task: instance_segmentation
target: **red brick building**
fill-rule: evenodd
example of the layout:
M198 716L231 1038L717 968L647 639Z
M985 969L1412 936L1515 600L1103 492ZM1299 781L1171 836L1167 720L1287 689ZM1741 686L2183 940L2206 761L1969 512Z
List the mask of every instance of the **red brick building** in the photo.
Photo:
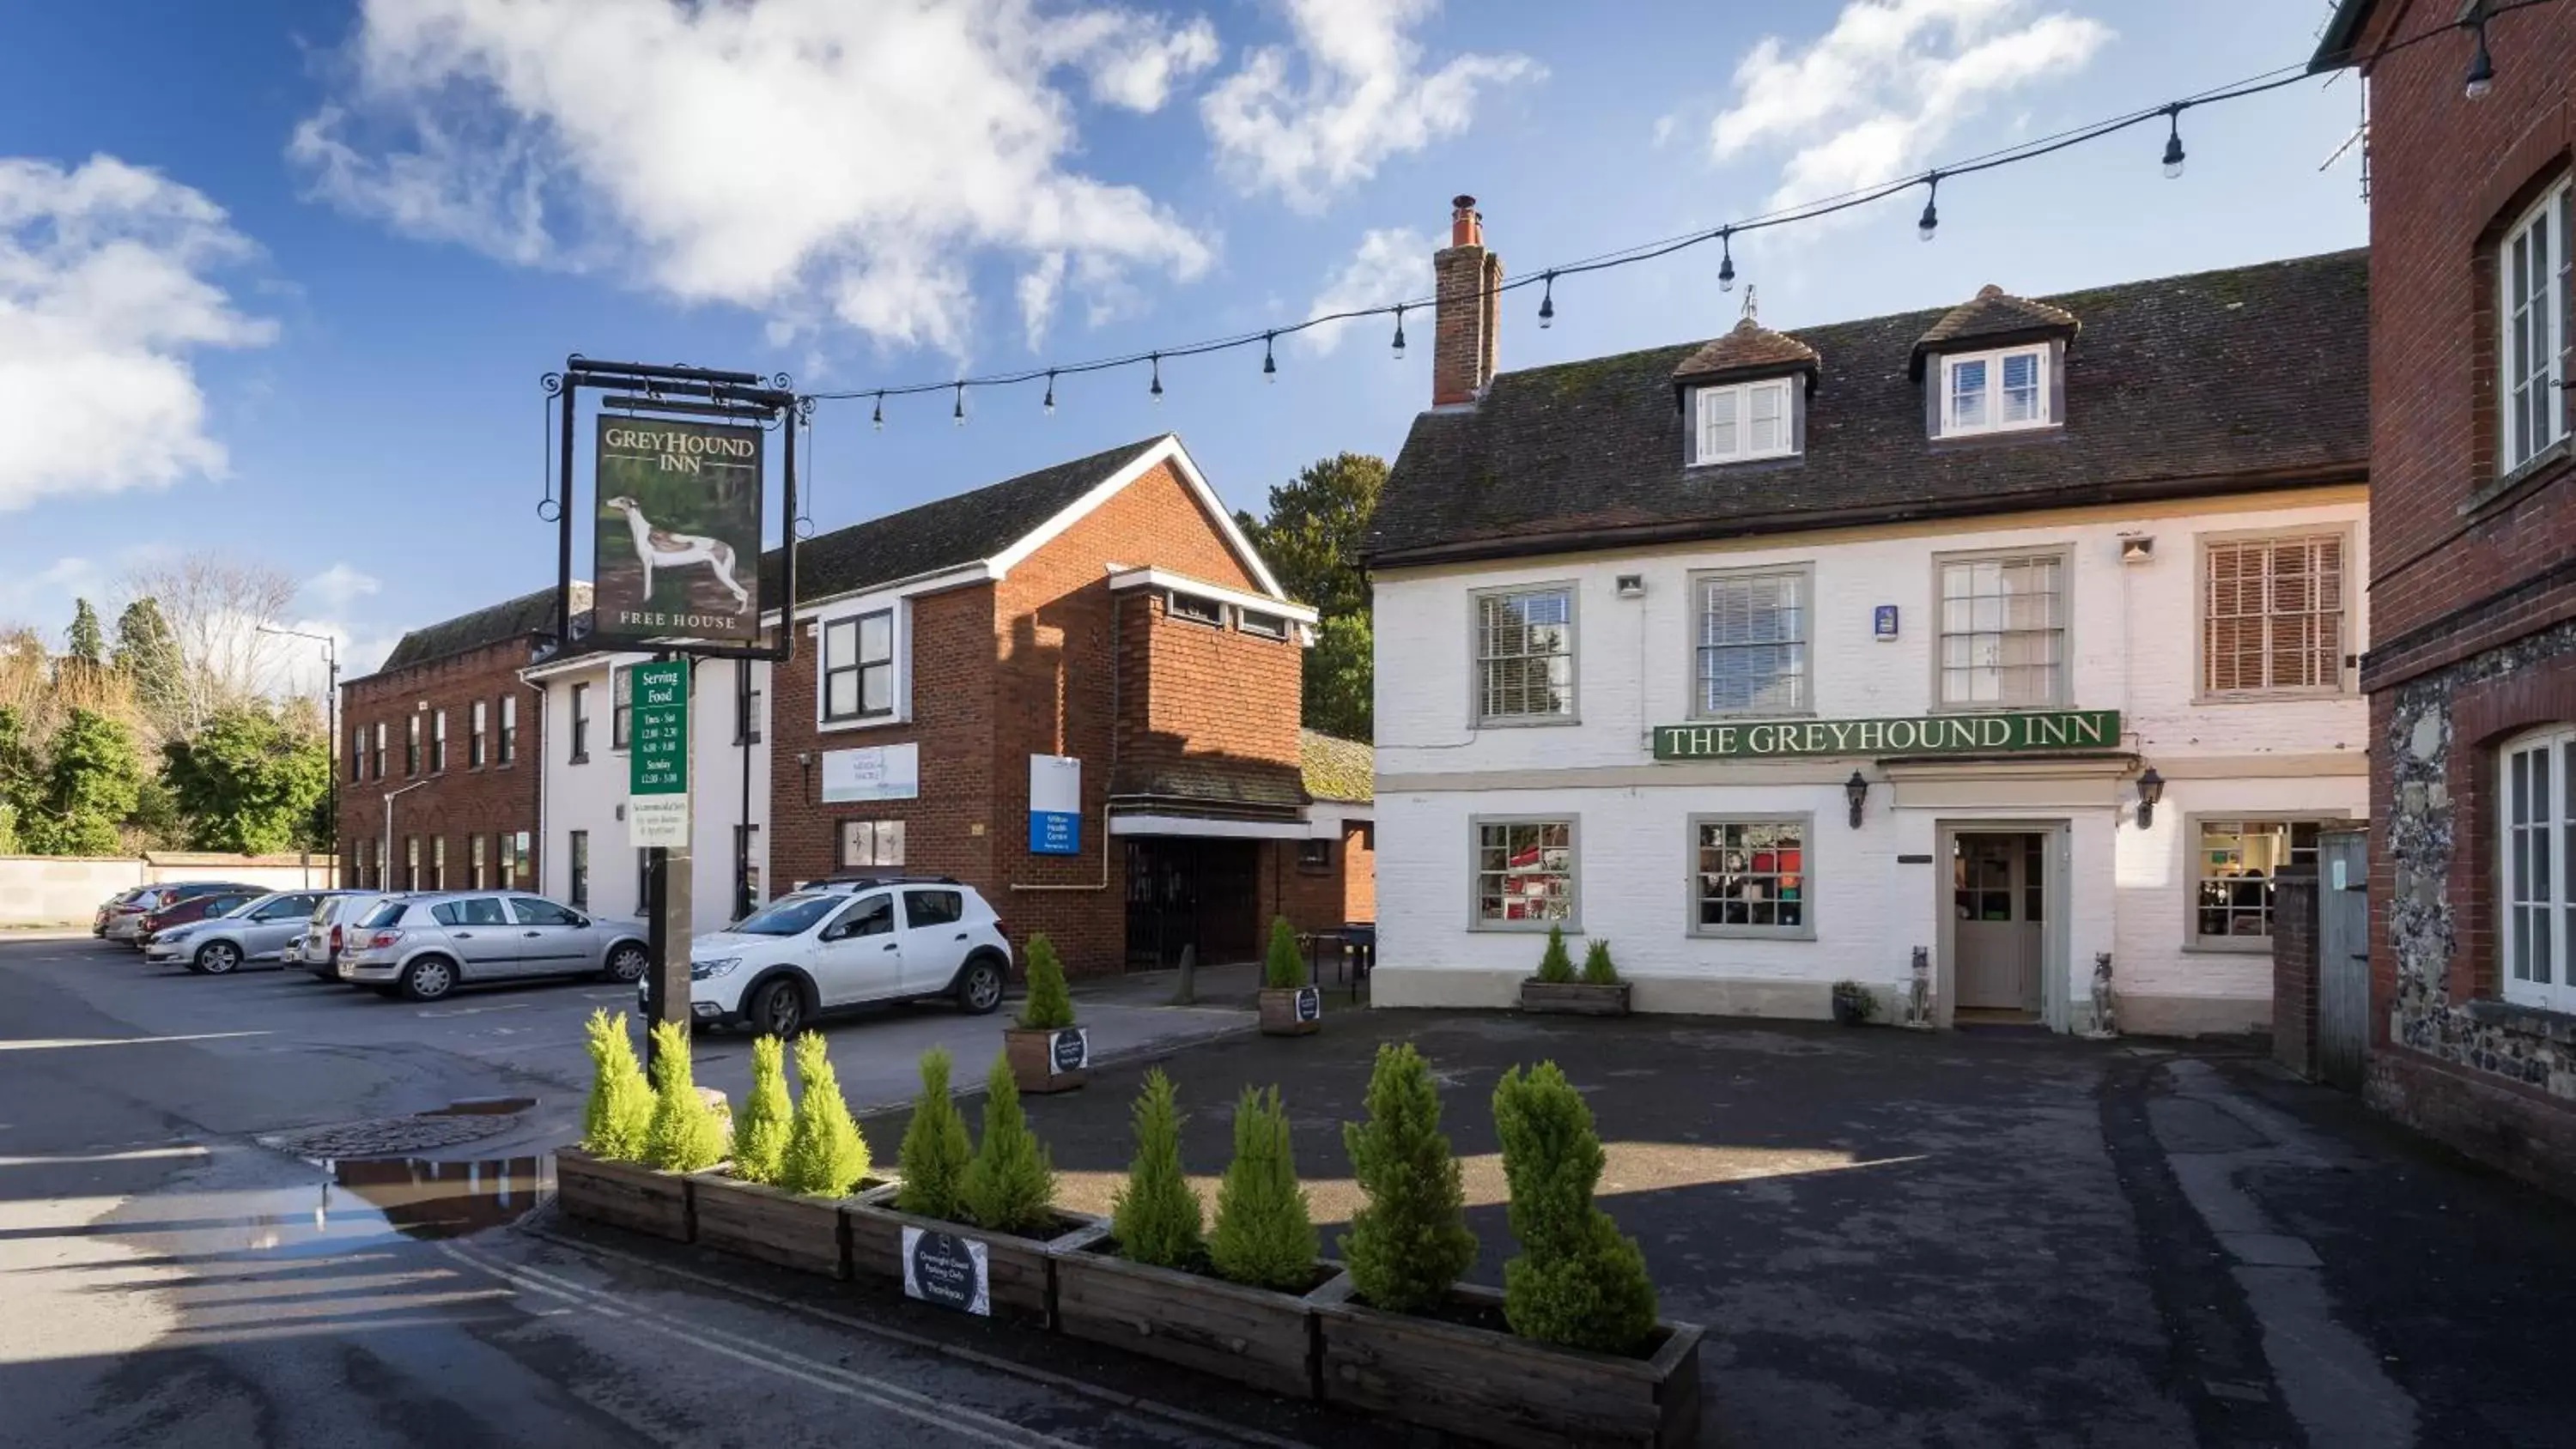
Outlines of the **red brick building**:
M2576 170L2576 9L2424 0L2342 0L2326 28L2317 66L2359 65L2370 89L2372 510L2370 553L2374 644L2363 666L2372 709L2370 1098L2400 1118L2527 1178L2576 1194L2576 728L2576 457L2571 459L2569 397L2571 170Z
M1315 614L1286 598L1176 438L1167 434L817 537L801 548L796 657L770 681L772 791L766 880L771 892L841 872L883 869L954 875L984 892L1020 943L1043 930L1077 975L1171 962L1186 945L1208 963L1257 955L1264 922L1285 903L1301 926L1339 925L1352 893L1300 890L1311 830L1298 724L1303 648ZM1366 869L1365 853L1336 849L1333 870Z
M539 697L518 678L539 640L552 637L557 593L549 588L405 634L377 672L342 684L341 722L347 734L338 822L344 880L354 886L406 889L501 887L535 889L541 826Z

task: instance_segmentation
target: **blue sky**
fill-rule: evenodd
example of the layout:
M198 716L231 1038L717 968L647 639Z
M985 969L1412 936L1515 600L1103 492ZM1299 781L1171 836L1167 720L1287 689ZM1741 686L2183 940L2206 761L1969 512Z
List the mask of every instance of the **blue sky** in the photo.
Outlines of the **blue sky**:
M288 617L344 636L344 664L368 667L402 630L553 581L552 530L539 522L538 376L568 353L793 372L805 388L855 389L1120 353L1300 319L1325 302L1423 294L1452 193L1473 192L1513 276L2073 127L2306 59L2325 0L1853 0L1843 3L1226 0L1151 10L1077 0L785 0L701 9L667 0L90 0L14 13L0 63L0 617L59 632L79 591L110 605L134 565L202 549L276 565L306 585ZM1939 240L1914 239L1918 194L1738 247L1767 323L1787 327L1962 300L1987 281L2026 294L2354 246L2366 237L2355 155L2319 167L2355 127L2359 97L2351 76L2186 114L2187 174L2163 179L2158 126L1942 187ZM893 404L881 435L861 402L822 405L812 510L827 529L1161 430L1179 431L1229 502L1254 508L1303 462L1347 448L1392 456L1429 389L1426 315L1400 363L1376 322L1323 348L1282 343L1278 384L1260 385L1257 352L1170 364L1157 407L1140 371L1064 380L1051 418L1034 388L974 395L960 430L944 394ZM1553 329L1538 329L1533 292L1507 300L1500 347L1505 368L1710 337L1736 318L1707 251L1562 285Z

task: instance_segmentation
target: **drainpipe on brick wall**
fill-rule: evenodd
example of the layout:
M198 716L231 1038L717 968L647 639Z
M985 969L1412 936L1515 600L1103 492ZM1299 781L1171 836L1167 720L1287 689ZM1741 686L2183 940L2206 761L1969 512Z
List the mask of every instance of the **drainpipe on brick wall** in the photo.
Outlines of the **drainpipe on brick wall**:
M542 864L546 854L545 833L547 786L548 745L545 727L548 687L544 681L529 681L523 679L521 683L537 696L531 714L536 726L533 733L536 744L535 752L521 755L535 766L537 780L536 809L528 866L533 879L529 889L535 895L546 896Z
M1115 780L1123 718L1121 714L1123 673L1119 659L1125 601L1113 592L1112 624L1109 634L1112 655L1109 671L1112 689L1108 774L1102 783L1104 801L1100 823L1099 839L1102 858L1101 878L1097 884L1033 884L1014 881L1009 885L1012 891L1033 893L1104 892L1110 887L1110 858L1112 842L1109 827L1108 785Z

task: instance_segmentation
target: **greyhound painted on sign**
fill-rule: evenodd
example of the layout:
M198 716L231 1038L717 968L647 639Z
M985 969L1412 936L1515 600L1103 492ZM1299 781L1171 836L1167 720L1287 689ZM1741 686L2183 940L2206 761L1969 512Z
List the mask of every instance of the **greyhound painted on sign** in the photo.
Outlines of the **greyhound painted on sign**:
M621 496L606 500L605 506L621 512L629 525L635 550L643 567L642 598L650 600L654 587L655 568L677 568L699 563L707 565L717 582L733 594L738 607L749 605L750 594L734 576L737 554L729 543L712 537L669 532L652 526L633 497Z

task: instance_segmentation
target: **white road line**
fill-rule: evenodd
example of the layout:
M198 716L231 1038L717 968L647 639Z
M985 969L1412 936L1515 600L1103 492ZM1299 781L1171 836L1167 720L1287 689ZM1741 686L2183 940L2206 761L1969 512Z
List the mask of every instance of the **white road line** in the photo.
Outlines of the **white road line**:
M108 1046L195 1042L267 1036L273 1034L265 1030L236 1031L128 1038L75 1038L0 1040L0 1051L56 1049Z
M826 1364L704 1324L692 1324L685 1332L660 1321L658 1316L623 1308L611 1297L523 1266L505 1268L453 1243L441 1243L443 1253L526 1291L558 1298L598 1314L679 1341L695 1349L714 1352L753 1367L866 1402L887 1411L1003 1449L1026 1445L1054 1446L1058 1449L1083 1449L1074 1442L1047 1435L835 1365Z
M201 1145L184 1146L74 1154L23 1156L0 1156L0 1167L15 1167L83 1163L105 1163L205 1157L210 1155L209 1150Z

